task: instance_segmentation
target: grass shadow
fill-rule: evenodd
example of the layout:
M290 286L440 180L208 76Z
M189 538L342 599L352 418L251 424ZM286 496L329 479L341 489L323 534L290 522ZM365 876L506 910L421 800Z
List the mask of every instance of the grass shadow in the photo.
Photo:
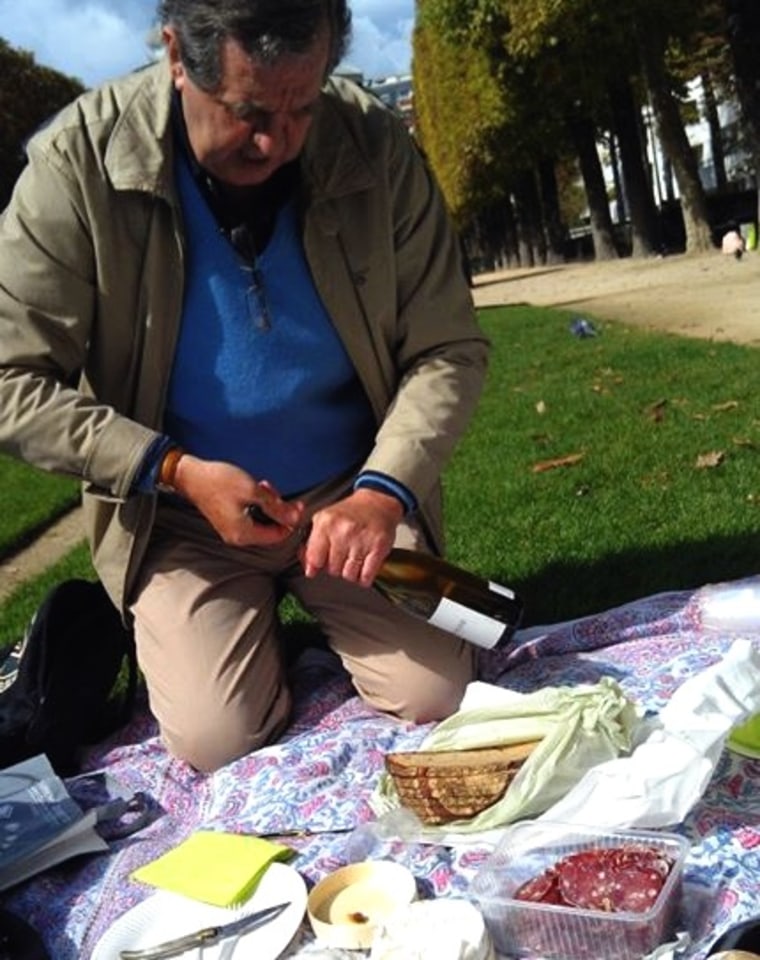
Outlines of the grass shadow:
M80 506L81 500L77 494L71 501L56 508L48 515L35 524L24 530L11 541L4 545L0 545L0 562L4 561L30 546L52 528L65 517Z
M749 532L741 535L711 538L704 541L684 541L661 549L643 548L609 554L590 564L563 562L550 564L533 575L510 584L525 601L524 626L555 623L604 612L609 609L659 593L686 590L694 590L706 584L737 580L760 573L760 560L754 568L747 562L756 549L757 535ZM496 582L508 582L508 574L502 570L494 570L489 573Z

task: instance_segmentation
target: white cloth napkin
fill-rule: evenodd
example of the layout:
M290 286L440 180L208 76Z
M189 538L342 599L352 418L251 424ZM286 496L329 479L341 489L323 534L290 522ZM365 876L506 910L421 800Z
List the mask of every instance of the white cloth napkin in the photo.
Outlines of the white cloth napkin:
M576 786L542 815L542 819L607 827L663 827L680 823L702 795L714 771L728 735L734 726L760 710L760 651L747 638L735 640L723 659L682 684L660 714L652 731L630 756L610 760L589 770Z

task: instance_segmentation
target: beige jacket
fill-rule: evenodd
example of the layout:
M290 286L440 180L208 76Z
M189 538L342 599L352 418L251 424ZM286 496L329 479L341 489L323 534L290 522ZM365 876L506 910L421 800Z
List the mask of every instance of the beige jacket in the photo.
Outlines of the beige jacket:
M160 429L182 307L184 250L181 211L172 173L171 88L167 65L162 62L83 95L33 138L28 147L29 162L0 221L0 448L42 468L82 478L87 532L96 569L117 605L125 606L151 530L156 496L129 494L146 452ZM301 161L307 189L303 223L305 249L317 287L370 398L380 428L366 467L392 475L415 493L432 540L441 546L439 477L476 404L486 368L487 342L476 324L470 294L460 270L459 251L438 192L403 126L370 96L344 81L327 84Z

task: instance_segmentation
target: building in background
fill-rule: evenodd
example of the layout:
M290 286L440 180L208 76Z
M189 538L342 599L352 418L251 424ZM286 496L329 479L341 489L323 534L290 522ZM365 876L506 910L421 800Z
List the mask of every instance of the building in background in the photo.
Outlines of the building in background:
M372 91L381 101L400 115L409 129L413 132L415 123L414 114L414 104L412 75L404 75L368 80L365 84L366 88Z
M412 75L408 75L371 79L366 79L360 69L348 63L343 63L334 71L337 75L356 82L371 92L387 106L400 115L410 132L414 132L414 105Z
M349 80L363 86L365 85L364 75L361 69L349 63L341 63L334 71L335 75Z
M726 99L716 103L717 116L727 182L736 190L746 190L755 187L750 154L741 138L741 121L738 104L734 100ZM707 192L722 188L717 175L713 139L707 117L707 99L701 79L697 78L688 84L688 98L696 108L700 120L686 125L686 133L697 161L701 183ZM651 168L654 195L657 203L661 204L681 195L658 137L655 118L651 107L645 105L642 109L642 117L646 134L646 155Z

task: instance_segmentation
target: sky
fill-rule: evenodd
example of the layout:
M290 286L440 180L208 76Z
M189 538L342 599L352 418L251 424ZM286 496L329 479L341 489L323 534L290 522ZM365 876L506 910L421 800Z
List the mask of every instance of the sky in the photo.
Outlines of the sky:
M13 46L32 52L38 64L50 67L77 78L89 87L119 75L145 63L149 56L145 38L154 23L156 0L0 0L0 36ZM349 0L353 16L353 42L344 63L362 71L368 80L411 72L411 33L414 15L414 0Z

